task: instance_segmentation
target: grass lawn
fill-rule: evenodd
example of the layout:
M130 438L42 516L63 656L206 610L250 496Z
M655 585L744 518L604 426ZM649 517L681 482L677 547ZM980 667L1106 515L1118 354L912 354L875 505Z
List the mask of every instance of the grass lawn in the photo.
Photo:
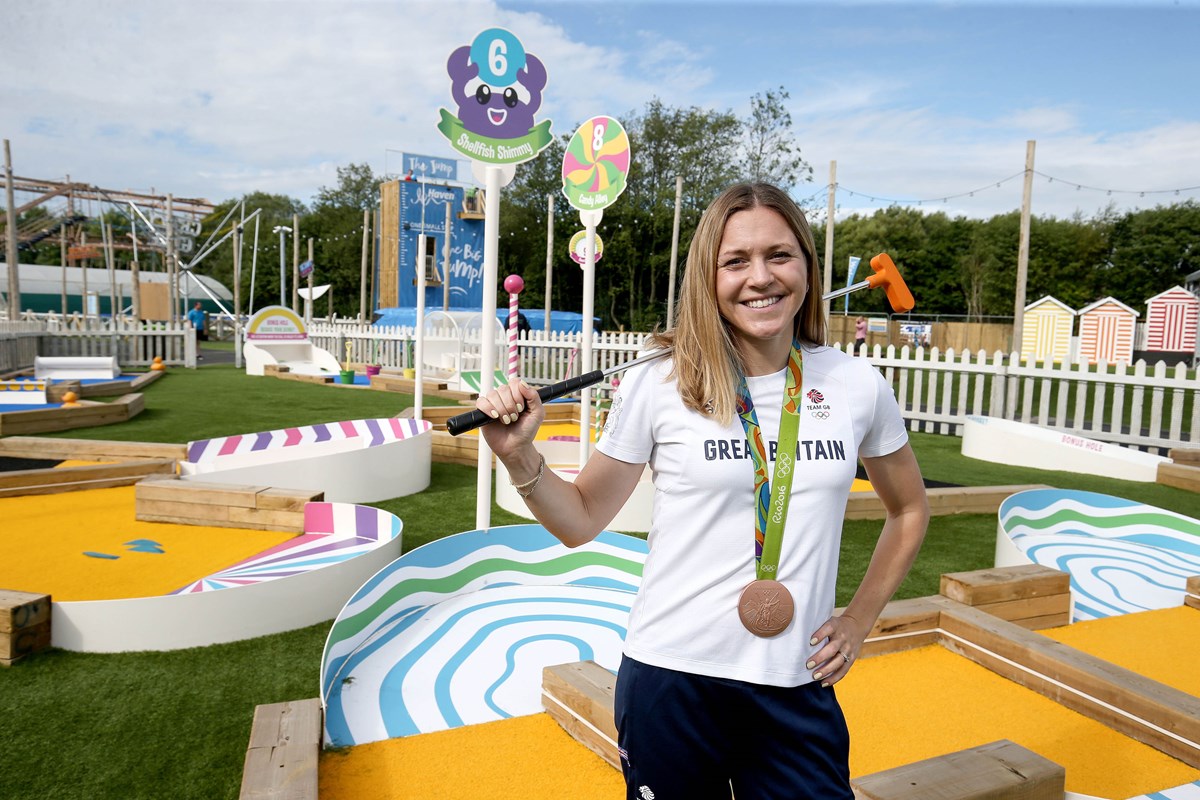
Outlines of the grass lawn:
M237 798L254 705L318 696L319 665L328 622L305 629L236 643L164 653L86 654L52 651L0 671L0 752L5 766L0 771L0 798L104 798ZM393 415L412 403L410 396L246 376L231 365L210 364L195 370L175 369L145 390L146 412L124 424L63 432L67 438L173 442L357 418ZM957 437L913 433L912 442L927 478L967 485L1043 484L1115 494L1200 518L1200 496L1166 487L1060 473L1011 468L962 458ZM403 518L405 551L448 534L474 528L475 469L434 463L428 491L376 504ZM911 597L935 594L940 574L992 566L996 522L993 515L934 518L921 556L897 596ZM838 604L847 603L868 563L880 523L846 522L838 584ZM493 504L492 524L524 522ZM430 406L446 401L426 397Z

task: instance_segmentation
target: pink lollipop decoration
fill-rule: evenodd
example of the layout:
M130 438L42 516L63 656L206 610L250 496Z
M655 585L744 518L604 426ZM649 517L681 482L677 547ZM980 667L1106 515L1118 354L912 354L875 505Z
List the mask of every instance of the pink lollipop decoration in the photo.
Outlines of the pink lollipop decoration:
M511 381L518 378L518 348L517 344L518 332L518 296L524 287L524 280L518 275L513 274L507 277L503 284L505 291L509 293L508 340L508 359L507 376Z

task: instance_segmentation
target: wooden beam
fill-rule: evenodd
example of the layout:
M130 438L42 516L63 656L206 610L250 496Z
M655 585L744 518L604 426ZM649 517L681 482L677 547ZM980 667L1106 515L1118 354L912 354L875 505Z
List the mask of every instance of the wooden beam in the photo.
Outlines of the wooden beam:
M1200 465L1193 464L1165 463L1159 464L1156 475L1156 483L1195 492L1200 492Z
M1013 494L1022 491L1049 488L1043 485L1014 485L1010 486L939 487L926 489L931 516L940 516L956 514L995 514L1003 501ZM845 514L845 519L885 519L886 510L874 491L861 492L852 492L849 497Z
M322 710L319 698L308 700L262 705L255 708L249 743L245 758L243 776L239 795L242 800L318 800L318 766L321 740Z
M0 440L0 456L51 459L109 460L124 461L135 459L186 459L187 447L183 444L129 442L25 436L12 436Z
M0 666L9 666L34 653L49 648L51 636L51 599L50 595L0 589Z
M932 601L942 606L940 621L943 646L1061 704L1182 761L1200 769L1200 699L981 611L944 598Z
M1039 565L1020 565L1016 566L943 574L940 580L940 594L969 606L974 606L1070 593L1069 574Z
M851 780L856 800L1017 800L1062 800L1065 794L1065 768L1009 740L1001 740L977 747L916 762Z
M542 705L550 716L572 736L617 769L621 768L617 745L617 733L614 720L614 705L615 675L592 660L546 667L543 671Z
M176 463L174 459L156 459L121 463L34 470L0 472L0 497L52 494L73 491L131 485L144 481L149 475L168 475L174 472Z

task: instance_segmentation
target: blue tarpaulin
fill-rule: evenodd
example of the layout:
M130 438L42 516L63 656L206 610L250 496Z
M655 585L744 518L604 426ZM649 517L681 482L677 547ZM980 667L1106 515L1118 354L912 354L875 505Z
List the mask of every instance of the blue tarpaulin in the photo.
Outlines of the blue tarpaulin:
M377 319L373 324L379 327L416 326L416 308L409 308L388 308L376 310ZM582 332L583 315L576 312L560 311L551 311L551 328L552 332L569 333ZM545 316L544 309L523 309L522 311L532 330L544 330ZM460 326L471 316L481 313L482 309L469 309L455 308L450 311ZM502 327L507 327L508 308L497 308L496 316ZM426 310L427 318L435 309L431 308ZM600 318L594 318L594 325L598 324ZM436 309L440 315L440 307Z

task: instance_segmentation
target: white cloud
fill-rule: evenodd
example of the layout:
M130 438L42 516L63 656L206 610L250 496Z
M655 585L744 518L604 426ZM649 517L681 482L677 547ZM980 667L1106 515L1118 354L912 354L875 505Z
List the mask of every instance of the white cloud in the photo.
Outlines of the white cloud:
M0 51L0 136L11 139L17 175L53 179L65 175L102 186L221 200L257 189L306 199L336 180L336 166L366 161L377 171L397 166L388 149L447 156L452 153L435 128L438 108L451 106L445 63L450 52L488 26L508 27L547 65L551 75L542 111L560 135L593 114L623 115L657 96L670 105L746 111L751 94L783 84L791 93L790 109L803 155L814 166L814 184L797 190L803 196L827 180L829 160L836 159L841 187L889 199L936 198L980 188L979 194L940 206L949 212L985 216L1019 208L1021 180L994 184L1023 170L1026 139L1038 141L1036 169L1059 180L1034 187L1035 214L1092 213L1112 200L1147 206L1179 199L1171 195L1123 196L1074 189L1064 182L1141 191L1200 183L1200 124L1192 107L1168 109L1156 124L1110 133L1085 116L1072 98L994 99L980 110L930 99L938 70L956 67L920 58L946 34L922 26L837 28L805 33L848 43L851 67L832 67L806 55L780 54L777 70L744 72L737 51L716 40L689 41L685 25L646 23L624 40L611 40L604 30L568 29L570 13L550 4L536 6L542 13L505 9L490 1L364 2L326 0L163 3L146 0L44 0L7 9L5 44ZM913 52L912 69L872 69L872 50L904 46ZM872 206L846 196L842 208ZM690 5L658 16L675 20Z

